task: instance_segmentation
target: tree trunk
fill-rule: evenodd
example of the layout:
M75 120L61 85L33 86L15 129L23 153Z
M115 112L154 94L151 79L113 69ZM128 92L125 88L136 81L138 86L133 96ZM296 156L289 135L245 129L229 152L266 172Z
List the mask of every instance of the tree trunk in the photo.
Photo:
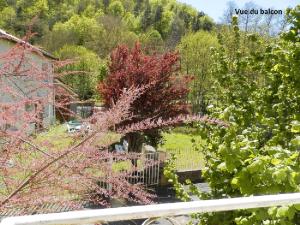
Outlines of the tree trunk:
M132 152L141 153L142 151L142 145L144 142L144 136L137 132L132 132L134 133L130 133L126 134L125 138L128 142L128 152Z

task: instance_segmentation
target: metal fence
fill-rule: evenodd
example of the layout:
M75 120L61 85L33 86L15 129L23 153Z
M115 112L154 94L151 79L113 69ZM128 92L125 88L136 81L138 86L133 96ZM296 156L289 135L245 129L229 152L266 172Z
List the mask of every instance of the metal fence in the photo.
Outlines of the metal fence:
M198 170L202 169L203 161L203 156L200 152L193 149L168 149L168 152L162 151L143 153L137 153L132 155L128 158L124 157L116 157L112 155L107 158L103 160L103 164L105 164L110 168L109 170L113 171L113 168L120 167L124 174L126 174L126 179L129 183L134 184L142 184L147 187L152 186L159 185L160 180L161 166L163 162L165 162L173 153L176 157L175 163L177 171L189 171ZM99 182L100 186L106 189L110 189L111 188L107 178L111 176L111 174L104 174L103 178Z
M194 213L215 212L258 208L296 204L300 204L300 193L295 193L291 194L283 194L275 195L257 196L236 198L212 200L207 200L179 203L171 203L154 205L113 208L93 210L87 210L50 214L44 214L27 216L13 217L3 219L0 225L37 225L44 224L42 225L65 224L98 224L102 222L107 222L127 220L138 219L157 218L161 217L168 218L172 218L175 216L186 215ZM150 224L149 221L154 221L150 219L145 221L144 224ZM168 220L172 222L177 220ZM177 222L171 224L178 224Z
M180 172L183 171L190 171L201 170L204 163L203 154L197 150L191 149L169 149L166 151L162 151L146 153L140 153L136 154L130 159L125 159L112 156L108 159L104 159L103 163L107 164L111 167L115 167L119 164L123 164L122 170L126 173L127 171L127 176L126 178L129 183L134 184L140 183L147 187L151 186L158 185L160 180L161 166L163 162L170 158L173 153L176 157L175 162L176 170ZM109 189L110 187L109 182L106 182L106 177L111 175L107 173L103 178L100 184L103 188ZM132 168L136 166L136 169ZM129 172L132 171L132 173Z
M108 171L123 172L121 173L126 174L126 179L129 183L134 184L142 184L147 187L157 185L159 184L160 172L160 166L163 159L163 154L160 152L152 152L150 153L141 153L132 155L128 158L124 157L117 157L112 155L107 159L103 160L103 164L106 164L106 167L109 167ZM111 187L107 179L114 174L105 173L102 178L99 182L100 186L106 189L110 189Z
M167 151L170 158L171 153L172 155L173 153L176 157L175 164L177 172L178 171L187 171L198 170L202 169L204 163L203 154L200 153L202 152L192 149L168 149Z

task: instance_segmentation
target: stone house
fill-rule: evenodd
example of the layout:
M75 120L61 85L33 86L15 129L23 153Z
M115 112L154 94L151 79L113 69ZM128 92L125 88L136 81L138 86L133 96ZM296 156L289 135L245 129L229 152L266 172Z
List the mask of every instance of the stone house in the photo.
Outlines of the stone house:
M42 98L48 98L47 102L43 106L43 112L41 118L42 123L38 125L44 128L47 127L55 122L55 108L54 104L55 98L54 88L42 89L37 87L37 83L31 78L30 82L26 76L23 77L19 74L8 77L9 76L1 76L0 78L3 86L8 86L14 89L22 95L29 95L30 91L28 87L34 90L34 85L38 89L35 94ZM34 51L30 51L28 58L36 65L42 69L42 71L47 71L47 76L44 80L49 86L49 87L53 86L54 80L53 64L56 58L47 52L28 43L0 29L0 54L6 53L17 44L23 44L28 46ZM6 93L1 87L0 90L0 103L9 103L13 101L17 101ZM30 129L34 130L37 128L37 124L30 124ZM0 67L4 64L0 62ZM24 110L28 110L25 106ZM15 125L13 126L19 127Z

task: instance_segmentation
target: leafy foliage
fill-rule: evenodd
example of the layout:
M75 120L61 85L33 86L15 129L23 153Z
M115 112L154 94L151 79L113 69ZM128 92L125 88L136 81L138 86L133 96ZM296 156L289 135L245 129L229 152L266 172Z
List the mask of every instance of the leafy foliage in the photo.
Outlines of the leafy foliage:
M213 191L209 194L202 193L201 197L205 199L282 193L299 192L300 181L299 176L300 172L299 161L299 118L300 96L299 58L300 48L298 35L299 27L299 6L292 10L288 11L292 24L290 31L284 33L276 43L266 46L254 35L248 35L249 46L254 46L248 50L241 47L241 33L238 27L237 18L233 18L233 29L235 34L233 39L234 47L226 45L221 36L219 37L221 46L214 51L214 62L212 74L216 80L214 87L217 99L211 100L210 113L230 123L227 129L212 128L207 126L203 126L202 138L206 139L207 143L206 166L203 175ZM202 224L217 224L220 220L224 224L250 225L255 224L298 224L298 207L293 206L273 208L198 215Z
M111 16L121 19L126 25L126 32L133 31L138 36L150 29L156 29L164 39L167 39L171 33L171 25L174 19L183 21L186 25L185 33L192 29L193 21L208 20L204 13L199 13L191 7L173 0L157 1L136 1L128 0L124 1L112 0L104 0L88 1L82 0L78 1L66 0L63 1L49 0L27 1L21 0L7 1L0 4L1 17L0 22L3 28L22 37L26 32L26 28L34 16L38 20L32 28L33 32L37 32L39 36L33 40L44 45L44 40L48 38L47 36L57 32L59 26L66 25L61 31L70 29L76 32L82 30L83 26L88 30L103 27L102 16ZM58 50L61 46L50 46L50 42L46 47L51 50ZM61 38L67 40L75 36L67 37L62 34ZM208 26L198 26L196 30L203 29ZM213 27L213 22L209 20L209 27ZM82 36L77 33L79 38L85 38ZM86 32L87 38L90 33ZM59 37L54 38L57 42ZM124 43L116 43L119 44L126 44ZM77 44L82 45L82 43Z
M191 92L189 98L193 108L192 109L194 113L199 113L206 114L207 110L208 95L211 90L209 89L213 83L213 77L211 77L210 71L213 67L212 62L211 52L211 48L219 46L216 35L204 31L200 31L196 33L189 34L183 37L180 43L177 47L180 53L181 57L181 70L185 73L194 75L194 79L191 85Z
M105 73L106 62L100 59L93 51L89 50L82 46L66 45L57 52L60 59L65 60L73 57L75 61L62 69L62 71L66 71L69 73L61 78L62 80L70 86L75 91L79 94L79 98L83 100L87 100L92 98L96 99L100 97L99 96L97 90L97 86L102 77L101 73Z
M109 74L106 80L100 84L99 89L105 103L108 107L114 104L119 98L123 90L132 87L138 87L142 85L149 86L147 90L138 100L133 103L131 111L137 116L129 121L125 122L126 125L135 122L139 122L146 118L151 118L155 119L160 118L164 119L188 113L188 106L186 103L186 98L188 93L188 89L187 85L189 81L188 77L176 76L179 69L178 64L179 57L177 53L168 53L161 55L145 55L138 44L131 50L124 46L118 47L111 55L111 62L109 68ZM158 136L160 135L153 131L146 132L148 137ZM154 144L158 141L153 140Z

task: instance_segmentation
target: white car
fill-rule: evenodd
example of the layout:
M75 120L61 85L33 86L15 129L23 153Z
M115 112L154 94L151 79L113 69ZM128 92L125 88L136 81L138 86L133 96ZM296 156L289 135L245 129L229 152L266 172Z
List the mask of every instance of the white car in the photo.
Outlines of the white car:
M86 131L90 131L91 127L90 129L90 124L83 122L76 121L74 120L75 121L70 121L66 123L67 127L68 133L72 133L79 132L83 130Z

